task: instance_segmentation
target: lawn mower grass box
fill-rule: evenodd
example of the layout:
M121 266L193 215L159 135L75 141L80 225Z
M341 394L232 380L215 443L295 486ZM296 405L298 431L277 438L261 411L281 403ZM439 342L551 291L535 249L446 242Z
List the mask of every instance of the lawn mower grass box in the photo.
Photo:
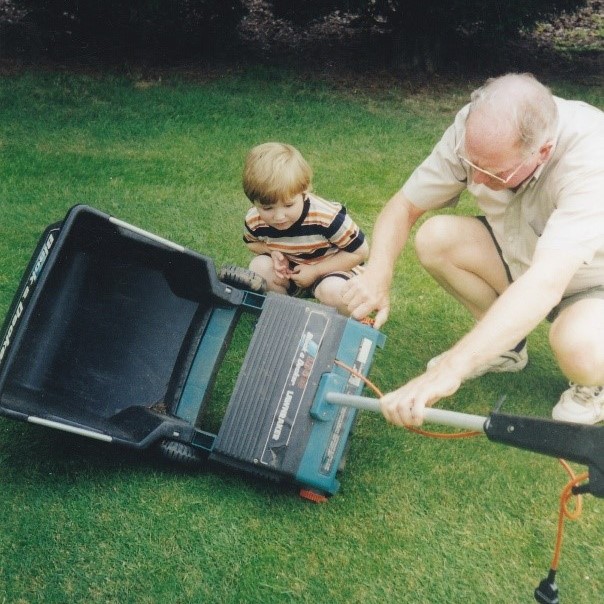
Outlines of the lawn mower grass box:
M218 280L213 260L84 205L72 208L61 223L47 227L25 273L3 326L0 354L0 415L94 438L109 443L138 448L158 447L169 457L189 461L206 458L277 480L284 480L327 496L339 488L337 476L357 410L325 402L327 392L361 393L362 381L335 362L339 361L366 376L376 348L385 344L381 332L338 314L334 309L316 303L274 294L262 295ZM257 323L217 435L201 429L204 410L235 327L243 311L257 315Z

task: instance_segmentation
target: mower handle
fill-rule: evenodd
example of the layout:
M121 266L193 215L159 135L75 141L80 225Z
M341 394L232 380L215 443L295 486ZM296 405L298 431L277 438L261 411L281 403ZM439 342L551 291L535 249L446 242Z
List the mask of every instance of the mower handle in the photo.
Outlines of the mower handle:
M435 423L452 427L485 432L485 423L488 418L481 416L441 409L431 408L424 408L424 421L431 423ZM380 412L380 405L378 399L342 393L332 392L326 394L325 398L327 402L375 412Z
M489 440L534 452L573 461L587 465L589 469L589 484L583 487L583 492L588 492L598 497L604 497L604 426L594 426L568 423L539 418L518 416L492 412L488 418L480 416L440 409L424 408L424 421L465 429L484 432ZM324 395L327 402L377 412L381 411L378 399L334 392Z

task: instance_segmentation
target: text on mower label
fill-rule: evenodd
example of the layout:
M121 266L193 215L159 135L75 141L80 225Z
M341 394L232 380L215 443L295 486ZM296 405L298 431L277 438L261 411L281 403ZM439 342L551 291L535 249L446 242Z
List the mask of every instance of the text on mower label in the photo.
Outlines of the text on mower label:
M289 389L286 394L282 405L277 418L277 421L272 437L273 440L278 440L281 434L284 424L293 396L294 392Z
M26 283L18 303L11 319L0 349L0 363L2 362L10 344L16 327L23 313L26 302L31 292L48 257L51 248L55 240L53 233L50 233L41 250Z
M309 315L302 331L301 336L291 362L268 433L266 441L259 462L274 467L279 467L283 460L298 414L318 353L324 335L328 325L328 320L323 313L312 311Z

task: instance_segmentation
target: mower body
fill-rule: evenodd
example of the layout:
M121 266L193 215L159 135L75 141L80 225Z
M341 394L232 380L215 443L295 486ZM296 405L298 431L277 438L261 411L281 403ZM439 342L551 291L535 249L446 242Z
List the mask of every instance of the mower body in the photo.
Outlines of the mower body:
M337 473L357 411L325 402L324 395L331 391L359 394L364 384L336 363L340 361L367 375L376 348L385 342L381 332L338 314L334 309L316 303L275 294L261 295L220 282L211 259L86 206L74 206L61 223L48 227L32 257L4 323L0 345L0 415L112 443L141 449L176 442L217 462L280 481L288 481L329 495L338 491ZM218 433L203 431L203 413L236 326L243 312L257 314L257 323Z

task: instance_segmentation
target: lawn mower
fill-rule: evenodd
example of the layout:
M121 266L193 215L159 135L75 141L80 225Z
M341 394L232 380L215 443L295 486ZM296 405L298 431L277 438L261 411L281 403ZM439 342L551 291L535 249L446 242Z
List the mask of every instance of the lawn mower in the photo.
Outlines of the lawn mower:
M325 403L326 393L361 394L363 381L338 365L352 366L359 375L368 374L376 348L384 346L385 335L369 326L338 314L335 309L307 300L253 290L262 290L261 284L236 266L222 271L222 282L210 257L204 256L87 206L74 206L61 222L48 227L41 238L8 313L0 342L0 415L118 445L140 449L157 448L169 459L191 464L206 459L262 477L297 485L305 497L319 499L335 494L340 485L336 476L343 463L357 410ZM211 398L214 381L242 313L252 313L258 320L217 434L203 429L204 408Z

